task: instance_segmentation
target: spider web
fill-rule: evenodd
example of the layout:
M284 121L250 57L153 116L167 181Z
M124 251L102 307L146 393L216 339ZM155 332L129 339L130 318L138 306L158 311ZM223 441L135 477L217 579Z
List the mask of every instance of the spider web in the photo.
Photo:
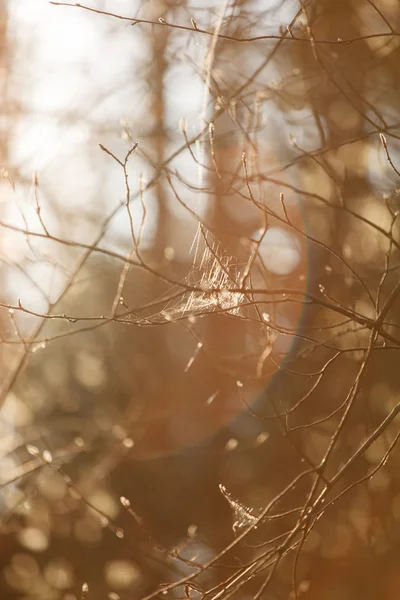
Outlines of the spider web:
M219 488L222 494L228 502L232 510L233 516L233 521L232 528L234 533L237 534L240 529L249 527L252 525L257 526L258 515L254 513L254 509L248 507L243 504L238 500L234 498L224 485L220 484Z
M221 244L208 232L200 225L193 242L191 252L194 248L194 257L193 264L190 274L183 280L186 285L197 289L184 294L179 302L168 304L163 311L171 317L200 314L205 312L222 311L232 315L237 315L241 314L243 304L245 300L245 294L236 290L241 287L240 276L245 265L240 265L237 259L228 254Z

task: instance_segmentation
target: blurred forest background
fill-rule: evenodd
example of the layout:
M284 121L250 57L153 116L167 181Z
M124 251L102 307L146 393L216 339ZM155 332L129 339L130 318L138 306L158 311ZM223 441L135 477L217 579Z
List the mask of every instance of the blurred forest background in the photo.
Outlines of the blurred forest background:
M400 6L398 0L89 0L87 5L40 0L0 0L1 168L0 193L0 598L29 600L252 599L398 600L400 585L400 374L400 224Z

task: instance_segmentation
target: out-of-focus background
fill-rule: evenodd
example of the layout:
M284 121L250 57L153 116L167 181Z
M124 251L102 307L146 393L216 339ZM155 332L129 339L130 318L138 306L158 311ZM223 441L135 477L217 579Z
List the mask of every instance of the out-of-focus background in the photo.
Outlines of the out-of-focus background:
M79 7L36 0L0 0L1 168L0 195L0 597L29 600L138 599L164 590L166 598L397 599L399 580L400 498L398 435L399 269L399 65L400 9L396 0L226 0L218 2L183 0L95 0ZM254 520L272 503L267 516L256 525ZM255 528L241 541L237 536L251 525ZM236 538L234 546L216 558Z

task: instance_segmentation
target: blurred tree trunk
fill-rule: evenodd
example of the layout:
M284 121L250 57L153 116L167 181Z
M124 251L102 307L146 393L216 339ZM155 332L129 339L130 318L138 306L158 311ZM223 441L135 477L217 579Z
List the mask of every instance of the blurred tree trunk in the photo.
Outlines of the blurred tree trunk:
M241 275L247 255L247 251L240 242L252 234L249 221L240 218L238 210L228 210L228 205L235 206L240 199L232 184L244 149L248 150L246 140L236 133L227 137L227 133L232 127L232 121L225 112L209 130L209 139L205 138L206 151L204 159L210 170L205 178L213 192L208 199L207 225L213 233L213 238L210 242L223 267L229 256L228 272L232 282L241 287ZM219 392L216 403L219 413L218 418L221 425L229 425L230 420L244 409L237 387L246 376L243 358L248 354L247 342L248 328L241 319L228 312L218 312L207 317L204 342L210 355L216 359L208 368L211 387ZM225 69L225 61L229 63L235 54L235 46L218 39L212 56L207 56L205 63L205 85L210 82L209 99L214 110L214 105L220 103L219 94L223 96L222 101L227 103L232 91L240 87L239 73L253 67L241 59L241 55L235 56L236 71ZM247 0L238 0L225 9L233 14L228 24L227 14L224 15L224 30L233 31L238 35L243 35L240 26L244 12L249 4ZM218 72L223 72L223 80L219 82ZM213 44L212 40L209 45L209 53Z
M314 160L310 159L303 163L303 172L315 173L314 191L327 198L332 205L348 207L356 212L361 212L371 200L384 204L384 199L377 197L377 187L371 184L370 159L367 154L367 144L379 144L378 133L366 140L366 134L374 130L385 131L386 125L381 116L387 117L389 103L398 107L399 91L395 87L388 93L386 107L382 108L369 101L372 75L386 76L390 81L398 80L398 53L395 47L391 50L376 50L376 43L390 47L390 42L378 40L361 40L350 45L292 44L286 50L289 60L299 68L305 83L304 105L310 105L319 139L315 146L328 151ZM302 30L299 35L312 37L319 40L332 40L363 37L369 32L364 29L369 17L372 21L374 31L387 29L383 21L372 6L360 0L311 0L303 4ZM356 594L365 587L364 592L376 598L386 585L375 556L371 570L365 571L366 561L360 558L362 542L354 539L347 552L343 551L339 558L326 560L323 551L313 558L312 589L306 595L307 599L319 598L331 587L330 573L336 572L332 594L349 584ZM331 238L329 246L356 266L358 257L353 253L346 254L346 239L355 223L345 211L323 208L317 201L315 211L322 211L329 226ZM332 296L341 300L353 306L366 296L359 285L345 286L339 271L343 266L336 263L332 275L342 282L339 286L331 284ZM374 297L384 263L371 261L362 266L363 275ZM385 364L371 370L370 383L388 379L395 368L395 357L385 356ZM357 403L354 423L365 429L366 436L369 429L368 398L364 395ZM372 529L379 522L383 526L392 501L389 496L389 504L372 511L368 528ZM358 364L345 360L340 378L351 382ZM322 169L332 179L334 191L330 196L320 184ZM324 266L333 256L325 252L317 269L322 277ZM338 452L338 460L342 459L349 450L345 445ZM326 236L317 229L311 233L326 242ZM336 404L341 392L339 388L331 398ZM397 23L389 19L395 31L400 15L397 9ZM396 596L384 593L384 597L390 599ZM305 441L306 454L312 455ZM351 140L359 140L354 143L345 144ZM355 476L351 471L349 481Z
M148 77L148 82L152 89L152 103L153 113L151 117L154 124L152 131L152 154L157 167L164 163L168 140L165 124L165 81L168 71L168 64L166 56L170 34L170 27L153 27L151 31L151 43L152 47L151 60ZM158 261L163 259L169 234L170 222L168 206L162 176L158 181L155 188L158 215L154 249L154 256ZM156 4L153 19L166 18L169 10L169 2L164 1Z
M11 117L8 111L8 96L7 89L9 66L8 27L8 11L7 0L0 0L0 101L2 108L2 122L0 126L0 174L1 180L0 187L7 185L8 171L8 157L9 125ZM5 378L5 373L6 367L4 363L4 356L6 349L0 341L1 346L0 357L0 369L1 379ZM0 340L2 340L5 329L4 311L0 310ZM3 265L0 262L0 290L5 290ZM2 253L3 243L0 236L0 256ZM3 216L0 208L0 217Z

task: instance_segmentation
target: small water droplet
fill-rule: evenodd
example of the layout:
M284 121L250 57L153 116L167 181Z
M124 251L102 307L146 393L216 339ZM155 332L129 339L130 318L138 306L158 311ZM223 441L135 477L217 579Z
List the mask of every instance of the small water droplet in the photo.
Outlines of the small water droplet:
M175 256L175 252L173 248L171 247L166 247L164 250L164 256L167 261L171 261L173 260Z
M43 460L47 463L52 463L52 459L53 460L51 452L48 450L44 450L43 453Z
M120 499L120 501L123 507L128 508L131 506L130 500L123 496L121 496Z
M265 432L261 432L257 437L255 441L256 445L260 445L264 443L269 437L269 433Z
M226 443L225 448L225 450L229 452L230 451L232 451L236 449L239 443L237 439L236 438L232 438Z
M40 350L46 348L46 344L47 343L43 342L37 345L32 348L32 353L35 353Z
M134 446L134 442L131 438L127 437L122 442L123 446L129 449L133 447Z
M36 447L30 444L27 444L26 447L28 453L33 456L39 456L40 454L39 449Z

